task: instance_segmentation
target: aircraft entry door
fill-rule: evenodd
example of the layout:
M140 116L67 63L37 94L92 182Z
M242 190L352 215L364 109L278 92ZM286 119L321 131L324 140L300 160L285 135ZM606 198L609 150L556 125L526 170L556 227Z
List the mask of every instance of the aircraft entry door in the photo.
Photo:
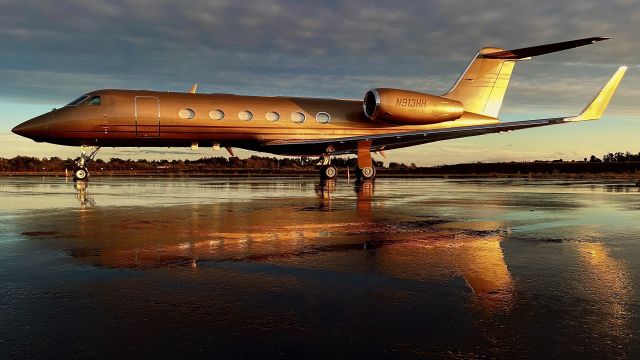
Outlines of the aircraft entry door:
M135 96L135 112L136 134L137 137L158 137L160 130L160 113L159 100L157 97L147 96Z

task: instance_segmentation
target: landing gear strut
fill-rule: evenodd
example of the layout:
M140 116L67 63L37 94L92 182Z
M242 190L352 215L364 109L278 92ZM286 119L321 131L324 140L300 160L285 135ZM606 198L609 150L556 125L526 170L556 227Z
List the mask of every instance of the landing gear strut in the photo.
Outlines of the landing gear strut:
M87 181L89 178L88 163L94 159L101 147L91 146L81 146L81 156L74 161L76 166L73 171L73 177L74 181Z
M362 181L373 180L376 174L376 170L373 165L373 161L371 155L371 140L365 140L358 143L358 154L357 165L355 171L357 181Z

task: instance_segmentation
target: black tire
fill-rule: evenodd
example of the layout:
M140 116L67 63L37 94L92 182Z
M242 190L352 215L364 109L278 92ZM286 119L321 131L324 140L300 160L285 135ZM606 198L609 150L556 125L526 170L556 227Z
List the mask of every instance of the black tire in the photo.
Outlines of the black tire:
M76 170L75 168L73 175L74 181L83 181L88 180L89 176L89 173L87 169L85 168L77 168Z
M338 172L336 167L332 165L325 165L327 166L322 166L320 172L321 178L327 180L336 178Z
M376 170L375 167L371 166L373 167L368 167L362 168L356 167L356 175L357 179L362 181L367 180L373 180L376 174Z

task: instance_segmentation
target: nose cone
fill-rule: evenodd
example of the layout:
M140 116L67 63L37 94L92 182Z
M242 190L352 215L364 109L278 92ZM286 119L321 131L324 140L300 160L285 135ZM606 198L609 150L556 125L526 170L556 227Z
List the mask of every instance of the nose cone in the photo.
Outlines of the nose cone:
M43 115L29 120L20 124L12 129L12 132L18 135L26 137L37 141L42 138L46 135L45 123L46 121Z

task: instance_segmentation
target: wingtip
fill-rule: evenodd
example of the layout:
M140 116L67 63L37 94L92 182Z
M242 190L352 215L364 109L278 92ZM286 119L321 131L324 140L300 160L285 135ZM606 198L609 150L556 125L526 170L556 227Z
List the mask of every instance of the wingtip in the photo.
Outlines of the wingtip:
M566 121L578 121L597 120L601 118L609 104L609 103L620 83L628 67L626 66L620 66L604 86L578 116L569 119Z

